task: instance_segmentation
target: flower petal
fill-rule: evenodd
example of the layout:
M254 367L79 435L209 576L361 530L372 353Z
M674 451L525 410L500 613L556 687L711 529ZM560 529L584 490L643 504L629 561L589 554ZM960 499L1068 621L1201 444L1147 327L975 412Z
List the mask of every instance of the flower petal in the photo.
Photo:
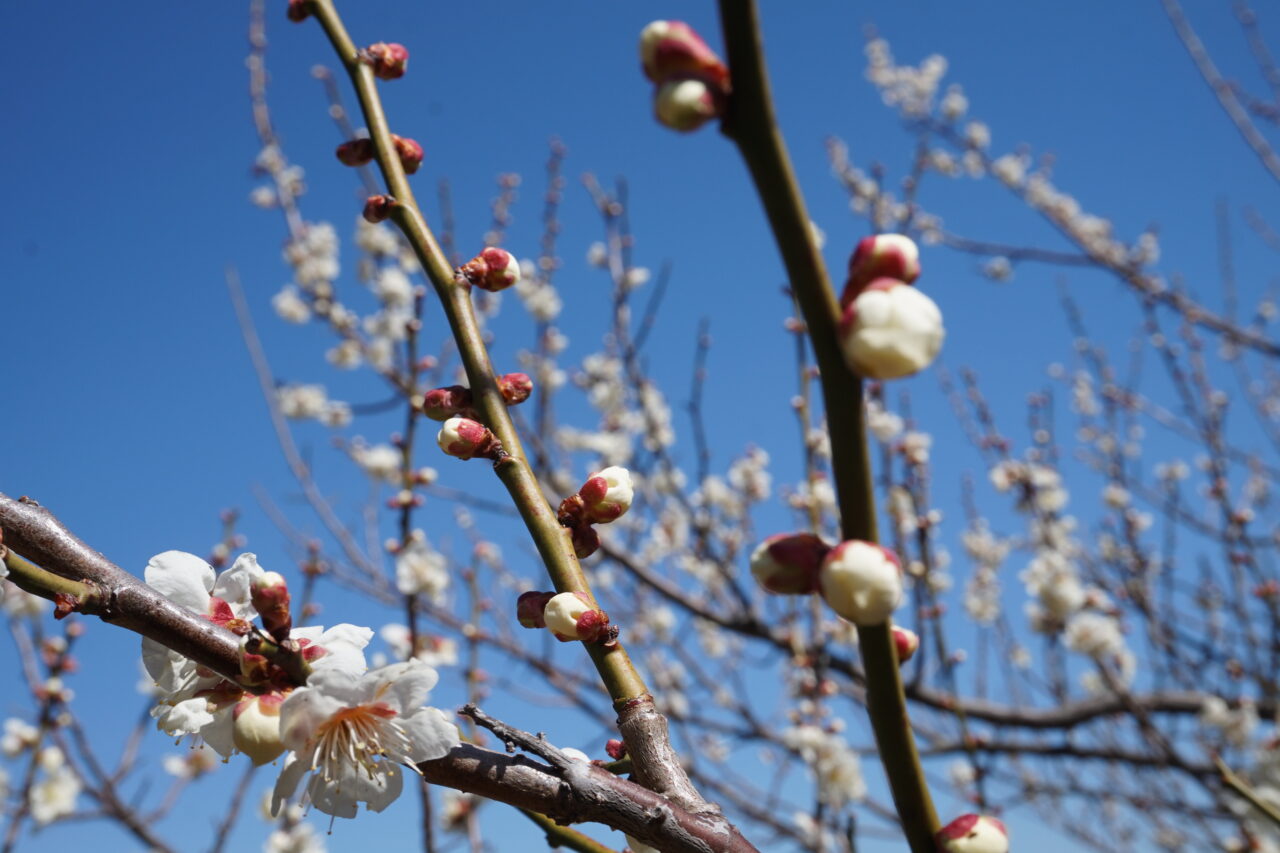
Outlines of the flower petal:
M166 551L151 558L146 567L144 576L147 583L172 601L204 615L207 611L209 592L214 587L215 572L203 559L189 553L178 551Z
M434 669L416 658L390 665L369 674L366 680L376 677L374 691L370 699L384 703L400 714L412 714L423 706L430 691L438 681L438 674Z
M253 614L246 615L245 610L252 610L250 603L250 587L253 580L265 573L257 563L256 554L244 553L237 559L233 565L218 577L213 587L213 595L226 601L237 615L251 619Z
M443 712L435 708L424 708L419 712L401 720L401 725L411 739L413 751L410 756L415 763L441 758L460 743L458 728L448 718Z
M271 808L273 818L279 814L284 803L291 798L299 783L309 770L308 763L299 759L297 753L290 752L286 756L282 770L273 789Z

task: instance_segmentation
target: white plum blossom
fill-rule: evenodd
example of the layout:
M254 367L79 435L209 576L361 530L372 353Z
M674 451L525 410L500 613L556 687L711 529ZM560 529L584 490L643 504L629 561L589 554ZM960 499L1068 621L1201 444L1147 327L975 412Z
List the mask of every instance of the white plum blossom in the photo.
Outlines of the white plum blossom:
M415 536L396 555L395 561L397 589L404 595L424 595L439 604L449 584L446 559L443 554L431 547L418 530Z
M159 728L172 736L197 735L224 758L241 749L257 760L269 760L278 719L273 713L279 696L259 697L246 694L241 688L154 641L144 637L142 644L143 664L156 686L157 705L151 710ZM144 573L147 583L171 600L218 625L243 634L257 615L251 603L250 585L264 574L253 554L242 554L229 569L216 577L213 569L202 559L186 552L168 551L151 558ZM316 625L292 630L290 638L300 644L314 671L334 669L362 672L366 666L362 650L372 636L372 630L351 625L338 625L327 630Z
M326 853L326 848L323 838L311 824L299 821L273 831L268 836L263 846L263 853Z
M810 766L818 786L818 799L837 810L850 802L863 799L867 792L857 752L837 733L827 731L821 727L809 724L790 727L781 732L781 743L799 754L804 762Z
M311 777L304 790L311 804L322 812L339 817L354 817L362 801L370 811L381 811L401 794L405 772L416 772L416 763L442 757L459 742L457 729L440 710L423 706L438 677L435 670L415 659L359 675L338 668L313 672L306 686L294 690L281 707L281 736L292 751L275 786L271 808L275 814L309 772Z
M311 318L311 311L305 300L303 300L297 287L290 284L283 287L272 299L272 305L277 315L284 321L295 324L304 324Z
M413 285L409 278L404 271L397 267L385 267L379 271L372 287L374 293L381 303L389 308L407 308L413 303Z
M29 799L30 814L36 825L45 825L74 812L76 801L82 788L79 778L73 769L67 765L61 750L56 747L47 747L41 750L37 760L42 774L32 786Z
M315 384L289 384L276 389L276 398L281 414L290 419L313 419L321 417L324 413L328 402L327 391L323 385Z
M403 460L403 455L400 450L387 444L368 446L357 444L351 449L351 455L356 464L360 466L370 478L396 485L401 481L401 467Z
M7 718L4 724L4 734L0 738L0 752L7 758L14 758L26 751L35 747L39 742L40 736L39 729L18 718Z

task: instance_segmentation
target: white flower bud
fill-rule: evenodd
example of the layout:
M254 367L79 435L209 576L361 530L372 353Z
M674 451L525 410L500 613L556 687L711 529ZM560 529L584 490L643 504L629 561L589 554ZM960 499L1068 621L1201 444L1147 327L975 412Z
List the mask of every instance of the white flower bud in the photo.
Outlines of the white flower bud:
M654 113L660 123L677 131L688 132L695 130L719 114L717 99L712 89L700 79L678 79L661 84L656 90L654 96Z
M594 523L608 523L623 515L631 506L634 496L634 490L631 476L627 468L613 466L591 474L578 493L582 499L585 513L588 520Z
M269 694L262 696L251 696L240 701L233 711L233 741L237 749L248 756L256 766L275 760L285 749L280 733L280 707L284 697L279 694Z
M895 554L877 544L858 540L850 540L837 545L824 560L820 573L820 584L823 597L831 608L841 616L859 626L883 624L898 606L902 596L901 567Z
M586 642L595 642L609 623L607 615L591 606L583 594L565 591L554 596L547 602L543 615L546 626L560 640L564 642L579 640Z
M900 378L914 374L929 366L940 351L945 334L941 312L931 299L916 288L894 279L882 278L872 282L850 301L840 322L840 343L846 362L853 371L866 378L885 380Z
M940 850L946 853L1008 853L1010 848L1006 829L1003 823L995 818L973 814L966 814L956 819L940 830L936 836Z

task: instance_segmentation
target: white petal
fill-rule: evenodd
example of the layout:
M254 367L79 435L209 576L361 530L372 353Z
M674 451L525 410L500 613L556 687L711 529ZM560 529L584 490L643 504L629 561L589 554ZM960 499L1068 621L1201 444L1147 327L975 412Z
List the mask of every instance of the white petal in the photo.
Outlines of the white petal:
M222 758L228 758L236 751L233 734L234 719L233 710L236 705L233 701L212 713L212 721L200 729L199 733L206 743L216 751Z
M294 690L282 704L280 710L281 718L280 727L282 741L289 749L302 751L319 726L345 706L342 701L332 698L312 687L305 687Z
M433 668L415 658L405 662L390 665L369 673L365 679L376 679L373 693L370 697L373 701L382 702L401 714L411 714L423 706L430 691L438 681L438 674Z
M169 735L178 736L198 733L201 729L214 721L214 715L209 711L208 702L203 696L178 702L174 705L158 705L151 713L156 717L158 727Z
M410 756L414 762L428 761L442 757L460 743L458 728L446 716L443 712L435 708L424 708L420 712L402 720L401 725L409 736L412 743L413 751Z
M213 588L213 595L226 601L237 615L243 616L246 609L250 609L250 585L254 579L264 574L257 562L255 554L245 553L238 558L233 565L218 577Z
M144 573L146 582L169 599L203 615L207 614L209 591L214 587L215 571L202 559L189 553L178 551L168 551L150 558Z
M278 815L284 802L291 798L298 784L309 770L307 762L300 760L296 753L290 752L286 757L282 770L273 789L271 808L271 813L273 817Z

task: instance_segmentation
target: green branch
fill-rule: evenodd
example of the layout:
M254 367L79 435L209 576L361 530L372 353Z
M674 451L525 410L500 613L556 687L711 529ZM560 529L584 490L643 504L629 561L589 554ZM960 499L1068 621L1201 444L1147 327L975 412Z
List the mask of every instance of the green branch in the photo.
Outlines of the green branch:
M818 365L832 449L832 471L840 513L843 538L878 542L874 486L870 467L861 379L847 367L838 344L838 305L818 247L813 239L810 220L774 113L755 4L750 0L720 0L719 5L733 87L721 131L738 146L754 181L779 248L796 299L809 332ZM881 760L887 774L899 816L913 853L930 853L935 849L934 834L940 828L914 740L889 624L858 628L867 679L867 704Z

